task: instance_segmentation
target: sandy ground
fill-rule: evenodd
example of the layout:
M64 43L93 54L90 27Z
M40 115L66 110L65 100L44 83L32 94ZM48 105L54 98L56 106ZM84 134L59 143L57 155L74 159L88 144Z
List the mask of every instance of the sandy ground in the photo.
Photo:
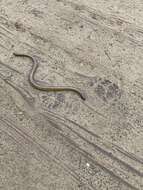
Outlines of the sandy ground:
M0 189L5 190L128 190L132 189L139 190L143 189L143 65L143 2L139 0L87 0L0 0ZM28 77L32 64L31 59L13 56L13 51L34 56L40 65L34 78L50 85L68 85L83 89L86 94L86 101L81 100L75 92L45 92L36 90L29 84Z

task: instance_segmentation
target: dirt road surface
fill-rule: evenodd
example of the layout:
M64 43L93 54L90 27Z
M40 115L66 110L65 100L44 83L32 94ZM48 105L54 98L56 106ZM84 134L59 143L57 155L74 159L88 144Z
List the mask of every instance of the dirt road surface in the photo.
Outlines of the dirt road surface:
M143 2L139 0L134 1L128 0L49 0L0 0L0 190L133 190L143 190L143 184L143 72ZM25 57L14 57L14 52L27 54L33 56L40 65L34 77L46 85L56 85L71 86L82 89L86 95L85 102L75 93L71 91L55 92L43 92L32 87L27 79L32 66L32 61Z

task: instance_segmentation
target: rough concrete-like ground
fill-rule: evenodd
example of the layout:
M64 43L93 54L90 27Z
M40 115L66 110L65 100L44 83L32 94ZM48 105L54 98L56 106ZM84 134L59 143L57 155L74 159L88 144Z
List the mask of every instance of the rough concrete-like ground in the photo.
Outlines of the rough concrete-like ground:
M143 190L143 71L143 2L139 0L108 0L0 0L0 189L5 190L106 190L127 190L134 189ZM81 100L75 92L44 92L36 90L29 84L28 77L32 64L30 58L14 57L13 52L25 53L34 56L40 65L36 74L35 78L51 85L68 85L83 89L87 95L86 101Z

